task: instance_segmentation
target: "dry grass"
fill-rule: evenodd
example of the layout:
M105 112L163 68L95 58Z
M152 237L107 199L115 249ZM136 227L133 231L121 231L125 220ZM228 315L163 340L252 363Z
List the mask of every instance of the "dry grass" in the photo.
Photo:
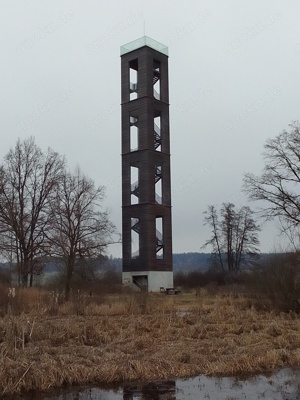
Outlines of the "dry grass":
M204 290L173 296L138 294L113 295L100 298L91 298L80 295L69 303L62 303L50 293L26 290L20 293L24 307L22 311L18 292L9 306L8 311L0 321L0 394L9 394L32 389L45 390L65 384L77 384L139 380L151 380L175 377L185 377L200 374L240 374L266 371L285 366L300 366L300 317L294 313L277 313L258 310L252 300L244 296L240 297L235 294L209 294Z

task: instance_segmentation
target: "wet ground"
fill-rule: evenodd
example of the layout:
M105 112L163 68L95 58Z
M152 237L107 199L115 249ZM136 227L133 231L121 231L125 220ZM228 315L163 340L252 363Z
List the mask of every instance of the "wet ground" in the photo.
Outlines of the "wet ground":
M239 400L243 399L286 400L300 400L300 370L284 369L266 376L260 375L244 379L231 377L224 377L220 378L200 376L184 380L182 379L142 383L132 383L116 388L84 387L60 390L60 392L53 392L46 394L40 394L34 393L27 396L14 396L13 400L188 400L199 400L203 399L208 400Z

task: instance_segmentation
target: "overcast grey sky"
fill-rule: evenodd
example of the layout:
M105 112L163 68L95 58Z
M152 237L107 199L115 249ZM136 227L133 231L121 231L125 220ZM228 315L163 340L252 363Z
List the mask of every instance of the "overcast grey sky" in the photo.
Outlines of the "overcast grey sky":
M299 119L300 49L300 0L211 0L161 1L45 0L0 0L1 90L0 94L1 134L0 160L18 140L33 135L41 148L45 149L49 146L66 157L71 168L77 165L99 185L107 186L105 205L111 212L111 218L121 233L121 215L120 46L146 34L169 47L169 67L173 228L173 252L198 251L209 235L208 227L203 227L203 212L210 203L218 206L228 200L239 206L248 204L245 195L240 191L244 172L259 173L263 165L261 153L266 139L277 135L293 121ZM268 224L260 233L261 251L273 251L278 242L278 232L273 224ZM114 245L108 251L115 256L121 256L121 245Z

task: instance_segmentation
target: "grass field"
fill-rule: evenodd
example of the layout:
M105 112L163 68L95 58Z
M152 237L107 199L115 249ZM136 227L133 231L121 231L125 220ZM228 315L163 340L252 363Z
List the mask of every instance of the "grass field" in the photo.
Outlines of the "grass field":
M238 375L269 371L282 366L300 366L300 316L293 312L283 313L267 310L259 301L239 292L234 288L195 291L174 296L167 296L162 294L126 293L91 296L80 293L73 294L73 301L66 303L61 301L60 297L54 293L36 289L17 289L15 297L7 297L7 291L2 287L0 302L0 391L2 395L31 390L43 390L68 384L80 384L137 380L149 380L200 375Z

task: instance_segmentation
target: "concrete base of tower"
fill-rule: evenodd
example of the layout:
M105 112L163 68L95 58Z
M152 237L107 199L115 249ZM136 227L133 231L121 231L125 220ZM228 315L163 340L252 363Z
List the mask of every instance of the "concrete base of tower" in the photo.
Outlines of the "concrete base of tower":
M136 272L122 272L122 281L124 286L132 287L134 289L138 290L142 290L150 292L160 292L163 288L164 290L173 288L173 271L140 271Z

